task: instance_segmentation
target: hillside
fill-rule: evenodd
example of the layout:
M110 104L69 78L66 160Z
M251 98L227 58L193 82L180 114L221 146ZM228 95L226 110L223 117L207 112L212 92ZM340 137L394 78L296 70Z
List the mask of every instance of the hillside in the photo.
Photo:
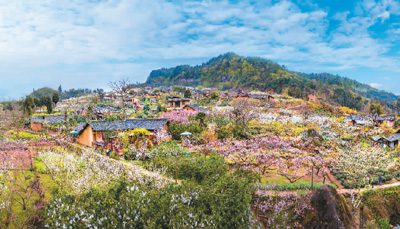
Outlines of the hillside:
M378 90L369 86L347 78L326 73L318 74L308 74L289 71L284 67L272 61L266 59L253 57L244 57L231 53L227 53L211 59L206 63L196 66L183 65L172 68L164 68L152 71L149 76L146 83L153 86L170 86L174 85L193 86L217 87L221 89L230 89L243 88L263 90L272 90L278 93L287 92L289 95L300 98L305 98L310 94L315 94L330 102L358 109L361 109L370 99L383 101L389 103L397 99L397 95L383 91Z

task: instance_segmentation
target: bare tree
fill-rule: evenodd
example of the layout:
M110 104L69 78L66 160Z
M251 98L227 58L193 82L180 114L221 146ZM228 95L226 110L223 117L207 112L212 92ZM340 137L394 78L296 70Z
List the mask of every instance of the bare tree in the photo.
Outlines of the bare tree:
M128 119L127 118L126 115L125 100L128 94L130 87L131 83L130 83L129 79L122 79L122 80L111 82L109 84L110 87L113 91L115 93L121 98L121 104L124 115L124 120Z

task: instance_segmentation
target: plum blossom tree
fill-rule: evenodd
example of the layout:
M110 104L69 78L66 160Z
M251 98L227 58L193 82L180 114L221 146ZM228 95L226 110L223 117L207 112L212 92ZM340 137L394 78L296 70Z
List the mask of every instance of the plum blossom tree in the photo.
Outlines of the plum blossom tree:
M387 173L394 167L396 162L392 158L389 152L385 152L383 148L377 147L370 147L366 148L361 145L354 145L356 146L339 149L337 157L333 170L336 176L341 177L345 186L350 187L363 187L367 185L371 185L377 178L379 175Z
M179 123L188 123L190 117L194 117L197 113L197 111L187 110L184 109L180 110L173 110L166 112L159 117L164 118L170 120L168 121Z

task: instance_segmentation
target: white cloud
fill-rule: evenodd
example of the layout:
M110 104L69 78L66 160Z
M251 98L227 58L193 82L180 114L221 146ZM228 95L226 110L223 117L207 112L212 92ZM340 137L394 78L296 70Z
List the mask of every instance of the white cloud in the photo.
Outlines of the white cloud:
M370 86L374 88L379 89L382 87L382 84L372 82L372 83L369 84Z
M186 59L203 59L230 51L245 55L256 55L273 59L299 70L307 71L318 70L340 70L367 67L399 70L399 61L385 54L391 49L391 44L374 38L370 35L369 28L376 23L385 21L400 12L398 2L387 0L378 2L374 1L364 1L358 5L355 12L339 12L333 16L315 7L310 11L303 11L295 4L289 1L281 1L274 3L265 2L255 5L245 1L234 3L227 1L181 1L177 2L158 0L146 1L134 0L84 1L52 0L33 1L17 0L13 1L0 1L0 70L0 78L11 79L15 76L24 77L27 81L36 82L30 71L42 75L43 83L55 84L61 81L68 81L67 85L91 86L85 78L93 79L97 75L97 86L117 77L133 76L133 80L143 81L152 68L162 67L167 63L179 63ZM60 78L65 67L70 77ZM340 23L332 31L331 19ZM85 63L95 67L84 69ZM62 66L57 75L57 66Z

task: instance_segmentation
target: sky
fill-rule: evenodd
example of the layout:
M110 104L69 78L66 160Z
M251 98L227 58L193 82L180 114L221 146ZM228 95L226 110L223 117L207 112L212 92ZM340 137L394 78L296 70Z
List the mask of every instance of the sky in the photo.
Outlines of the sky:
M328 72L352 78L380 89L400 94L400 0L364 1L338 0L322 0L318 1L304 0L280 1L259 0L223 1L198 0L194 1L156 0L147 1L136 0L0 0L0 99L20 98L36 89L44 86L70 88L107 88L109 82L128 77L133 82L144 82L151 70L183 64L196 65L206 61L210 58L228 52L233 52L245 56L257 56L267 58L286 66L290 70L306 72Z

